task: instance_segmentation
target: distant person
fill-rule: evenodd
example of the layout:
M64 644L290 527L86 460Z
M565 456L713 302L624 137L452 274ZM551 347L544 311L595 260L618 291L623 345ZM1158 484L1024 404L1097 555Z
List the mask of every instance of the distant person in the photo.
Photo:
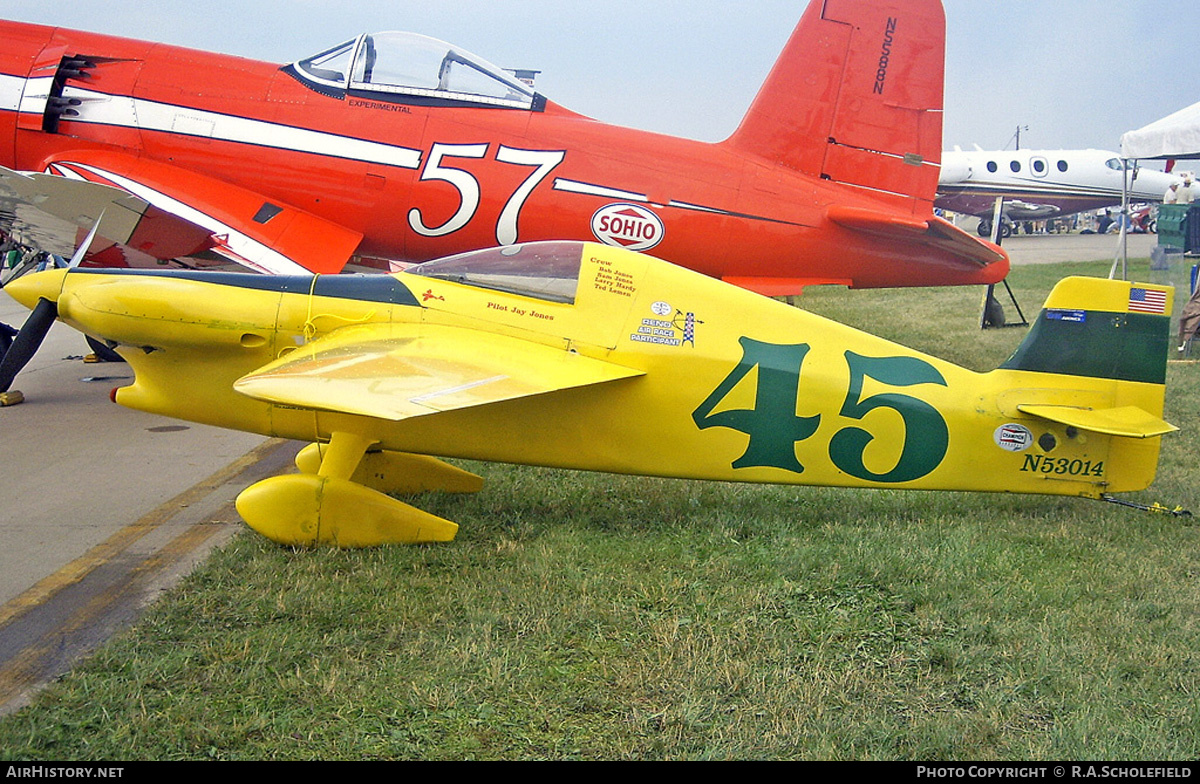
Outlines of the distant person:
M1099 218L1097 230L1097 233L1102 234L1107 233L1114 222L1109 211L1106 210L1103 215Z
M1191 174L1186 174L1182 184L1177 191L1177 204L1188 204L1192 203L1194 195L1193 190L1193 180Z
M1178 201L1178 196L1179 182L1172 182L1165 193L1163 199L1163 204L1176 204Z
M1185 305L1180 315L1179 332L1179 344L1178 351L1182 354L1187 350L1189 342L1196 336L1197 330L1200 326L1200 285L1198 285L1189 300Z

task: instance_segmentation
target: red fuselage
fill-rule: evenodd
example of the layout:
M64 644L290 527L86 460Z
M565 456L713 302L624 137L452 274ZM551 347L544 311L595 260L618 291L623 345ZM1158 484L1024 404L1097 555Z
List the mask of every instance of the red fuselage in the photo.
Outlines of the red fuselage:
M923 150L927 172L917 173L929 196L854 186L778 164L733 141L710 144L605 125L538 97L530 109L520 109L405 99L362 91L321 89L294 68L152 43L21 23L0 23L0 163L16 170L45 171L54 163L108 153L202 175L306 212L363 236L353 255L361 259L418 261L498 244L562 238L595 239L648 251L661 258L772 294L814 283L836 283L862 287L992 283L1004 278L1008 263L1001 253L931 218L937 150ZM87 61L80 74L71 73L72 57ZM201 203L220 194L189 193Z

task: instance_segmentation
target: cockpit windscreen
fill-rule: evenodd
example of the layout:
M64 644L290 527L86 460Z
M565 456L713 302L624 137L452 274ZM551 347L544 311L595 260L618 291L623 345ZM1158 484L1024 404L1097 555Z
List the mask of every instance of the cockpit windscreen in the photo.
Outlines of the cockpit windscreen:
M527 109L534 105L535 92L512 74L450 44L418 34L401 32L385 32L363 35L293 64L294 75L321 88L362 93L374 93L384 97L420 99Z
M583 251L583 243L571 241L538 242L474 251L420 264L408 269L409 273L473 286L531 297L547 301L570 304L574 302Z

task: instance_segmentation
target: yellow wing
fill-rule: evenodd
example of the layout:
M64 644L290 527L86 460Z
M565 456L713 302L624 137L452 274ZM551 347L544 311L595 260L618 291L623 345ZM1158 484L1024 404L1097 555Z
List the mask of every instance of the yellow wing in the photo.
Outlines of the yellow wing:
M296 350L235 382L235 390L253 398L288 405L396 420L643 375L642 371L579 355L569 350L466 328L421 324L373 324L343 328Z

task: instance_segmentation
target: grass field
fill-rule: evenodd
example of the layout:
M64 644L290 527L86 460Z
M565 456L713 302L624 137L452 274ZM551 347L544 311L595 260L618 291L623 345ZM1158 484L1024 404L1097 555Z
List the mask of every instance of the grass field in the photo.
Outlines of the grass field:
M1196 759L1200 752L1200 529L1184 519L1069 498L791 488L674 481L471 464L489 483L478 496L422 498L419 505L462 524L452 545L348 552L288 550L246 533L209 561L138 623L20 712L0 721L0 757L7 759L1136 759ZM875 292L811 291L802 306L978 370L994 367L1011 353L1024 329L978 330L978 288ZM1184 430L1165 439L1158 481L1134 499L1200 510L1194 459L1200 452L1200 365L1171 365L1166 418ZM1107 265L1019 266L1010 277L1019 301L1031 319L1055 279L1074 272L1107 275Z

